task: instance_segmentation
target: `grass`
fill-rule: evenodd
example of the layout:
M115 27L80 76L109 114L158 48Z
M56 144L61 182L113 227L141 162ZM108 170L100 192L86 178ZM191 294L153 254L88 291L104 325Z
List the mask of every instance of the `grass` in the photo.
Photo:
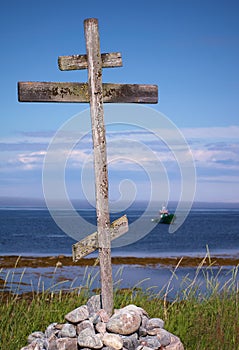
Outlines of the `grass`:
M227 280L222 286L220 282L220 271L215 275L212 264L205 270L201 268L204 264L203 259L196 271L194 279L185 278L177 295L173 300L169 300L168 296L172 288L172 278L176 276L180 261L172 273L172 277L160 292L155 293L153 288L145 290L142 287L143 281L139 282L132 290L120 288L120 273L119 281L115 283L114 294L114 305L116 309L132 303L145 309L151 317L159 317L165 320L165 329L180 337L186 350L237 350L239 346L239 288L237 278L237 267L233 268L229 275ZM85 285L68 291L53 292L49 290L29 293L21 295L17 293L3 292L0 295L0 350L15 350L25 346L28 335L37 330L44 331L51 322L64 322L64 315L80 305L85 304L90 295L91 285L94 276L86 274ZM198 274L203 271L205 288L202 292L198 281Z

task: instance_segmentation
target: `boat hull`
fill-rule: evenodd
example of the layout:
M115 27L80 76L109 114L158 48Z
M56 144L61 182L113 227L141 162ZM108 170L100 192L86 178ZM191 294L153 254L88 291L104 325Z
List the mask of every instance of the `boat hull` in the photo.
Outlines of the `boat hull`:
M164 215L163 217L152 219L153 222L164 224L169 224L173 223L176 217L174 214L167 214L169 215Z

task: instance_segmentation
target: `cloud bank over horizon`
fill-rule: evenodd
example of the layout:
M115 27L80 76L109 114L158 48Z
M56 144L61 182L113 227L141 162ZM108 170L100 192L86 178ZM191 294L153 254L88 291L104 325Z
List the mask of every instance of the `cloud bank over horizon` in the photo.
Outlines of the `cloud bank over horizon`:
M158 179L160 187L160 171L166 171L168 177L171 200L178 200L180 196L180 170L173 153L164 142L160 142L153 134L144 130L135 128L128 129L124 126L121 130L107 130L108 162L109 173L110 193L113 199L118 196L119 183L125 179L133 182L138 189L138 199L143 200L150 189L149 180L143 169L145 165L153 172L158 173ZM239 126L227 126L224 127L184 128L180 130L189 146L194 160L197 177L196 201L208 201L235 202L239 201L239 180L238 176L239 166ZM54 131L20 132L13 137L2 139L0 144L1 154L1 197L26 197L43 198L42 187L42 170L48 147L54 135ZM84 178L89 180L90 196L94 198L94 184L91 133L77 133L80 142L71 150L66 165L66 184L70 198L80 198L84 197L81 187L82 171ZM69 141L74 135L65 133L62 137L61 151L63 152ZM174 145L180 149L180 145ZM154 166L158 162L159 166ZM151 153L150 157L148 149Z

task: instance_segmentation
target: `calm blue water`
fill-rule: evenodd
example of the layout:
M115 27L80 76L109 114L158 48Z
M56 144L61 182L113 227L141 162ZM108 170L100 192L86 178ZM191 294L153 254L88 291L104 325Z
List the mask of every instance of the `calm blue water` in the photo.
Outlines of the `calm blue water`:
M239 256L239 209L200 209L192 211L182 226L173 234L168 233L168 225L159 224L154 228L150 219L156 216L156 212L143 218L142 227L149 232L146 236L134 243L126 246L112 249L112 255L119 256L153 256L157 257L164 256L205 256L208 247L211 255L224 255ZM76 242L64 233L55 223L47 210L7 209L2 208L0 212L0 255L28 255L32 256L71 255L71 246ZM77 266L64 266L60 268L51 267L45 268L28 268L0 269L0 278L6 281L4 288L21 293L36 290L78 288L85 285L88 273L93 277L92 288L100 287L99 267L90 267L87 274L85 267ZM169 297L173 298L180 289L183 282L193 280L198 268L188 267L178 267L175 276L171 278L174 273L171 266L145 266L129 265L123 266L114 265L113 270L113 280L123 288L131 288L138 285L145 289L155 287L157 291L166 290L169 280L171 280ZM203 267L197 277L197 281L205 290L205 274L209 274L210 278L217 275L222 286L232 277L239 283L239 276L234 274L232 269L237 269L231 266L225 267ZM130 224L142 214L142 210L128 210L126 213ZM79 213L91 223L95 223L95 212L91 210L85 210ZM111 218L113 220L121 216L119 213ZM136 236L137 232L125 233Z
M134 243L126 246L112 249L112 255L131 256L164 256L187 255L205 255L207 245L211 254L216 255L224 254L235 255L239 254L239 209L214 209L201 210L192 210L183 225L173 234L168 233L168 225L164 225L160 224L153 228L150 218L155 217L155 213L144 217L143 224L145 230L150 231L146 236ZM26 210L2 209L0 212L0 255L32 255L42 256L63 254L66 255L71 255L71 247L76 241L67 235L57 226L47 210ZM142 214L142 210L130 210L126 213L130 224ZM94 210L85 210L79 213L90 222L95 223L95 214ZM112 221L122 215L121 214L112 216ZM131 231L131 235L137 234Z

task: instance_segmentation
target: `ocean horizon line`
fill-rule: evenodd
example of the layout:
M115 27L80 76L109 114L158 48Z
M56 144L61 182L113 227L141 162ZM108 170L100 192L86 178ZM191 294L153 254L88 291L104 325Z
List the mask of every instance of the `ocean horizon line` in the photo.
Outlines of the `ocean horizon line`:
M25 197L27 198L19 197L0 197L0 209L29 209L48 210L45 200L39 198L35 198ZM239 202L217 201L193 201L191 209L220 209L239 209ZM71 209L80 210L95 210L94 206L86 200L71 199L71 201L73 208ZM149 202L145 200L138 200L129 205L128 209L143 209L147 206ZM165 203L164 201L160 200L158 202L154 201L150 203L151 207L154 209L159 209L161 205ZM59 200L55 200L56 209L65 210L63 202ZM173 208L177 207L178 201L168 201L167 206ZM120 206L124 206L126 204L120 201ZM184 201L185 205L188 203Z

